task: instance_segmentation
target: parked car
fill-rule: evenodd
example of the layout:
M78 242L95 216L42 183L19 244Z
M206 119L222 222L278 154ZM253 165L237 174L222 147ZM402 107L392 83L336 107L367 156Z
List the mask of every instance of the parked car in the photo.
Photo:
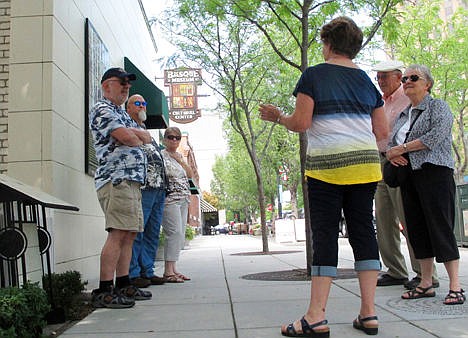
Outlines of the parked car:
M215 234L228 234L229 232L229 227L227 225L223 225L219 224L213 227L212 228L212 233Z
M341 217L339 223L339 227L340 237L348 238L349 237L347 228L346 224L346 220L342 210L341 215ZM376 226L375 209L374 209L372 222L374 226L375 232L376 230Z
M291 210L285 210L284 212L283 210L282 217L284 219L288 219L295 220L296 218L296 217Z

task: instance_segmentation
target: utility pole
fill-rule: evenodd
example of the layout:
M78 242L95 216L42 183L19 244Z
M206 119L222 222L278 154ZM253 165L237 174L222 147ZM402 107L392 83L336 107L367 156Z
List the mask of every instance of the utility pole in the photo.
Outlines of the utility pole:
M281 174L279 171L277 174L277 180L278 198L278 218L282 219L282 188L280 176Z

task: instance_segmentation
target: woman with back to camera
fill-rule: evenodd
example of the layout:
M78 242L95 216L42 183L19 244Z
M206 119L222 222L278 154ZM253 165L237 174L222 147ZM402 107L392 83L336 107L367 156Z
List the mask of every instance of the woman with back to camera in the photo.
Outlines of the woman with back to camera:
M362 32L350 18L338 17L322 27L320 35L323 45L322 51L325 62L309 68L302 74L293 93L296 97L294 114L285 115L276 107L270 104L260 105L260 115L263 120L276 122L293 131L307 133L308 144L305 171L307 181L314 254L313 254L310 304L306 313L301 319L280 328L283 335L293 337L329 337L329 328L324 315L333 277L337 276L339 219L343 210L355 259L355 269L358 274L361 296L361 303L358 316L353 322L353 327L372 335L378 333L378 319L375 312L374 300L378 273L381 267L375 233L372 221L373 199L377 183L382 178L378 151L385 151L385 140L388 133L381 95L368 76L352 61L360 50L363 38Z
M164 137L164 144L165 148L162 152L168 180L168 186L165 206L163 216L162 226L166 237L164 249L165 268L164 273L165 281L169 283L182 283L190 278L178 272L176 266L185 238L185 229L187 222L190 188L188 180L193 174L191 168L184 160L181 154L177 152L181 138L181 132L179 128L175 127L169 127L165 130Z
M463 304L466 298L459 282L459 253L454 232L455 196L455 184L453 176L454 163L451 150L452 146L452 131L453 117L449 107L445 101L431 97L430 92L434 82L430 70L424 65L411 65L406 70L402 79L404 92L411 102L411 106L403 111L395 123L386 156L391 163L398 166L410 166L409 174L406 180L400 185L409 239L414 250L415 256L421 266L421 281L418 286L402 295L402 299L416 299L435 296L432 279L434 257L445 266L449 277L449 291L444 301L445 305Z

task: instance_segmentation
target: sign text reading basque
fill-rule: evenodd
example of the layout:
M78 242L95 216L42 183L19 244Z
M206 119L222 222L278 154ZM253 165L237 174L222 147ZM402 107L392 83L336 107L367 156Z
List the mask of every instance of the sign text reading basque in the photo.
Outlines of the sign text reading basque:
M195 83L200 86L202 83L201 69L173 69L171 70L164 70L164 84L167 86L174 83Z

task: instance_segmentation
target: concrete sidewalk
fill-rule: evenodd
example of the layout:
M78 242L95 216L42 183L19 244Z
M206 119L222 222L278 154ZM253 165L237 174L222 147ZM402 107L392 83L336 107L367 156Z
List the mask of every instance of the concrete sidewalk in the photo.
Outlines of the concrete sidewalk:
M262 249L261 238L244 235L217 235L199 237L191 241L190 247L183 251L178 266L180 271L193 279L182 284L167 284L148 288L153 294L152 300L138 302L134 308L121 310L99 309L60 335L66 338L126 338L130 337L191 338L244 338L281 337L280 326L301 317L307 308L310 294L310 282L289 280L275 281L241 278L246 275L264 272L274 272L306 268L305 242L282 244L270 243L270 251L279 251L272 255L257 255ZM437 264L441 285L435 297L408 301L401 299L403 286L381 287L377 289L376 302L380 325L378 337L408 337L412 338L427 337L468 337L468 302L463 305L446 306L441 303L448 290L448 278L442 264ZM327 308L327 316L332 337L366 337L363 332L353 329L351 324L360 309L359 288L356 278L334 280ZM340 269L353 269L352 251L346 239L340 239ZM468 290L468 249L460 247L461 257L460 275L463 289ZM161 262L157 262L157 273L162 275Z

